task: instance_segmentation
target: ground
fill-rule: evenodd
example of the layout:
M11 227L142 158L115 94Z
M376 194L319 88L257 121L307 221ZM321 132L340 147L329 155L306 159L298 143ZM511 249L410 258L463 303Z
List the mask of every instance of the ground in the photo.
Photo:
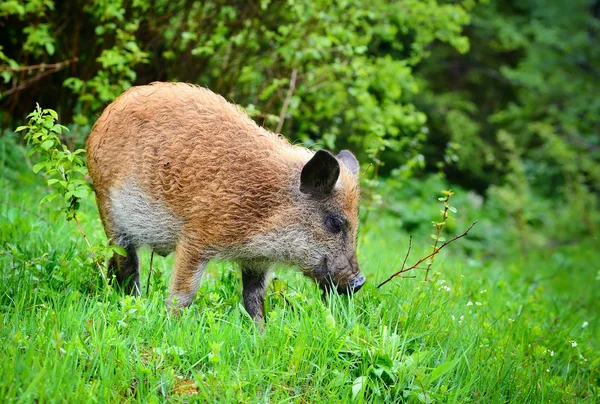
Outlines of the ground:
M476 218L480 222L467 237L445 248L435 260L432 280L423 283L423 270L412 271L416 278L398 278L378 290L375 286L400 267L406 253L409 231L414 235L410 264L430 250L430 222L438 214L436 181L414 181L419 193L398 194L394 207L365 200L362 209L365 220L359 239L359 263L369 283L354 297L332 295L323 301L317 287L292 268L278 268L268 290L266 327L261 333L241 307L239 270L228 262L211 264L194 304L175 317L166 311L164 300L173 257L155 258L150 292L146 290L150 251L141 253L143 294L140 298L124 296L103 286L89 252L74 223L52 215L55 205L37 205L48 189L26 169L2 166L0 209L0 402L207 402L461 402L600 402L600 354L599 321L600 281L598 240L590 236L571 243L523 249L501 236L512 225L489 215L486 205L469 204L469 198L457 196L458 220L448 231L456 235ZM104 236L93 200L83 202L79 218L92 243L102 243ZM384 201L395 192L388 189Z

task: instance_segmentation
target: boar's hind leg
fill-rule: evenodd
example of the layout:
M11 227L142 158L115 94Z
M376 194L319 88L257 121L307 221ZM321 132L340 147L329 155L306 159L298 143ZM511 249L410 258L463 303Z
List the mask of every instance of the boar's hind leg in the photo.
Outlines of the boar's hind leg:
M208 262L208 259L202 255L203 254L193 247L195 243L181 240L176 248L175 255L175 265L173 269L171 277L170 292L167 302L170 306L182 307L186 307L190 305L195 297L199 287L201 277Z
M117 285L128 294L139 296L140 292L139 273L139 262L135 246L128 244L123 246L127 254L124 256L115 253L109 263L110 275L115 275Z
M264 297L268 282L268 267L263 265L258 265L255 263L242 263L242 271L243 293L244 306L249 315L257 322L264 322Z

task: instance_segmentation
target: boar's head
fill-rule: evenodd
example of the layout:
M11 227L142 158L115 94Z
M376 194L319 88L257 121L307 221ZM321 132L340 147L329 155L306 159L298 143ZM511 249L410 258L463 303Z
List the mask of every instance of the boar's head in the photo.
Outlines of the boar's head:
M335 289L341 293L350 293L358 291L366 281L361 274L356 257L357 234L359 222L358 211L359 193L358 176L359 165L357 160L351 152L343 151L336 156L321 149L301 169L296 216L301 224L300 236L297 240L296 262L306 275L314 279L324 291Z

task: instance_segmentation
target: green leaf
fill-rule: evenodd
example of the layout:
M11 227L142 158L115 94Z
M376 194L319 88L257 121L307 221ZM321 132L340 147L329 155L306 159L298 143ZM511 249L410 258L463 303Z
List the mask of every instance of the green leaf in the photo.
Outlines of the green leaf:
M53 200L60 195L54 193L52 194L47 195L38 203L41 205L45 203L49 202Z
M438 379L440 377L448 373L453 370L456 365L459 361L459 359L453 359L455 360L448 361L435 368L431 373L429 383L431 383Z
M74 196L78 198L83 199L87 198L89 194L87 189L85 188L82 188L75 190L73 193Z
M46 162L41 162L36 164L32 167L32 171L36 174L43 168L46 166Z
M127 255L127 253L125 249L121 247L115 245L111 245L110 248L112 250L119 255L126 257Z
M15 132L19 132L25 130L25 129L29 129L29 126L20 126L16 128L15 131Z
M58 113L51 109L45 109L44 112L48 114L52 117L53 120L57 120L58 118Z
M46 140L40 144L40 147L45 150L49 150L54 144L54 142L52 139L48 139Z
M363 376L361 376L354 380L352 387L352 395L353 399L356 399L359 393L360 393L367 381L367 377Z
M457 209L451 206L449 206L448 209L450 211L453 213L457 213Z
M55 47L54 46L51 42L47 42L45 45L46 50L49 55L51 56L53 55L55 51Z

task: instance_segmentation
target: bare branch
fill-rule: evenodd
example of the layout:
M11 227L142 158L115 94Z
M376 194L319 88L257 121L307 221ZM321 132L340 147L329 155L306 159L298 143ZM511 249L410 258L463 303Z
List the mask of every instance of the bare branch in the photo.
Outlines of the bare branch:
M33 65L12 67L10 66L0 66L0 72L5 71L10 71L17 72L21 71L40 70L47 70L45 69L56 70L61 69L72 63L76 62L80 59L78 57L74 57L74 58L67 60L61 62L48 64L44 63Z
M71 61L54 64L55 67L46 71L40 71L35 75L29 79L25 80L19 85L12 88L0 94L0 99L10 95L20 91L26 88L33 83L47 76L57 72L61 70L65 67L71 63ZM73 61L78 60L76 57ZM52 65L45 65L46 67ZM31 67L30 65L25 67ZM3 70L8 70L7 68ZM1 67L0 71L2 71Z
M404 270L405 266L406 263L410 253L412 245L412 236L413 235L409 236L409 244L407 252L402 265L401 270L401 271Z
M361 182L363 178L371 167L372 165L372 163L369 163L368 165L360 176L358 181L359 183Z
M407 268L404 268L404 262L400 271L393 274L387 279L378 285L377 288L379 288L384 285L390 281L395 277L412 270L418 267L421 263L430 258L438 254L441 249L455 241L461 238L466 236L471 229L478 223L476 219L466 231L459 235L444 243L440 246L436 248L433 252L426 256L420 259L413 265ZM409 245L409 253L410 251L410 243ZM407 255L408 258L408 252Z

